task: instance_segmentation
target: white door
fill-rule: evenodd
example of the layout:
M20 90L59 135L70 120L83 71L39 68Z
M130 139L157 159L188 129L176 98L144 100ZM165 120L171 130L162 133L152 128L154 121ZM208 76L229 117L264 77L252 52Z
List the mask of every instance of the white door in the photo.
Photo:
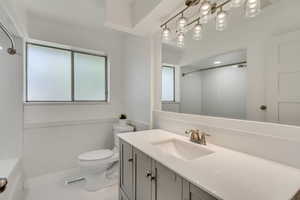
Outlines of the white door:
M266 72L266 91L267 113L266 117L267 121L272 122L293 125L300 125L300 30L295 32L291 32L271 39L269 55L267 59Z

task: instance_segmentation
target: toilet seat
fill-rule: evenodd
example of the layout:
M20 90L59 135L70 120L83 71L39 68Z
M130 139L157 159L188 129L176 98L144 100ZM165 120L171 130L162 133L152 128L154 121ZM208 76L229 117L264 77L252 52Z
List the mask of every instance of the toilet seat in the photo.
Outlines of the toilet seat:
M100 150L87 152L79 155L78 158L81 161L96 161L105 160L112 157L114 153L114 152L108 149L102 149Z

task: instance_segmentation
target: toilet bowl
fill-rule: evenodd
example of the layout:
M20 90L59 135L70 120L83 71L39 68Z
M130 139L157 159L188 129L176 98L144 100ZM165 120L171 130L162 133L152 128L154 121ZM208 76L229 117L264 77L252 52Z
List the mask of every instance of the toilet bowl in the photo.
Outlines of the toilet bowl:
M85 179L85 189L89 191L95 191L108 185L109 183L108 178L107 180L106 173L107 169L115 163L118 159L119 155L108 149L105 149L101 150L93 151L85 153L84 153L78 156L78 164L79 164L82 175Z
M108 176L114 173L113 172L118 173L119 169L118 170L119 151L119 147L118 149L119 143L117 135L122 133L129 132L133 132L133 127L129 126L125 126L115 125L113 129L114 135L114 142L115 144L113 150L107 149L102 149L81 154L78 157L78 164L80 168L81 175L85 180L85 184L84 186L87 191L96 191L107 186L111 185L111 181ZM109 169L111 169L114 168L108 172Z

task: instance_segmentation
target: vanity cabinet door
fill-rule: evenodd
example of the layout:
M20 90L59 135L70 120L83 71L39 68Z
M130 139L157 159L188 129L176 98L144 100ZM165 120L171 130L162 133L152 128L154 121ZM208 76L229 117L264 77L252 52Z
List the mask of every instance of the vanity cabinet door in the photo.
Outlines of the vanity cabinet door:
M156 196L155 200L182 200L182 178L175 173L164 166L157 162L155 162L155 176L156 186L155 188L156 192Z
M126 196L122 190L121 188L119 191L119 200L128 200L127 196Z
M136 149L134 149L134 164L135 162L134 183L135 188L134 191L134 199L137 200L151 200L152 186L151 181L152 183L151 177L152 179L152 173L151 169L152 165L152 159L148 156L140 151Z
M207 193L195 186L191 184L190 183L190 187L189 200L217 200L217 199Z
M120 141L120 181L120 187L121 189L129 199L130 200L132 200L133 195L133 157L132 146L129 144L121 140Z

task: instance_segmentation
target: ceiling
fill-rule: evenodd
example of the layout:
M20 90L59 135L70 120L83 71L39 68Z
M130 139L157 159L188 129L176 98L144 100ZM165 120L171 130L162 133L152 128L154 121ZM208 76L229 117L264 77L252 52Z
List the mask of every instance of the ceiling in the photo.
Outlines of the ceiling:
M30 23L31 17L38 18L42 18L51 19L65 23L88 27L95 29L102 27L104 23L105 17L105 0L25 0L25 4L28 18L28 22Z
M4 0L8 2L17 2L13 4L17 14L21 13L15 8L20 7L24 7L25 12L24 16L20 15L19 18L22 19L20 23L28 27L32 20L39 20L46 23L50 20L56 23L69 24L93 30L102 29L104 26L121 31L127 32L138 35L148 35L159 30L160 23L173 14L182 6L184 6L184 0L150 0L156 2L154 6L146 1L141 4L142 0L24 0L20 2L19 0ZM137 13L142 16L138 24L132 23L132 9L134 4L141 5L137 7L139 11L145 11L144 14ZM280 0L262 0L264 6L278 1ZM22 23L23 19L27 19L27 22ZM106 5L113 5L111 7Z
M185 69L183 69L184 72L191 71L199 69L208 68L217 66L224 65L241 62L246 61L247 61L247 53L246 49L241 49L239 50L228 52L210 57L199 60L189 65L181 66ZM215 64L216 60L217 61L221 62L219 64Z

